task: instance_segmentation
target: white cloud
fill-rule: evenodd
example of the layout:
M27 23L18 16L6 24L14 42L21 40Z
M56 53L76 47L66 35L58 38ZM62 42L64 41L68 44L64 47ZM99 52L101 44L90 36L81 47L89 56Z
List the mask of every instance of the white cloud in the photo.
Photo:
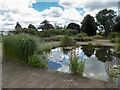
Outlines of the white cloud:
M17 21L23 26L21 27L27 27L30 23L34 25L38 25L43 19L40 12L37 11L30 7L30 3L36 3L32 0L33 1L29 0L3 0L3 2L1 2L0 3L2 3L2 7L0 7L1 10L2 8L2 13L0 15L2 18L3 19L2 24L4 30L7 30L14 29L15 26ZM8 28L5 27L9 26L8 27ZM11 23L12 21L12 25Z
M114 2L119 0L112 0L110 1L106 0L102 0L98 3L94 3L99 1L95 0L82 0L82 3L81 0L60 0L59 4L64 7L64 10L59 7L50 7L50 9L45 9L44 11L40 12L39 12L32 8L32 4L35 3L37 2L35 1L42 1L40 0L0 0L0 10L2 10L2 12L0 12L0 25L3 26L4 31L5 30L15 29L13 28L15 27L17 20L21 25L23 27L27 27L30 23L36 26L40 24L45 19L51 22L51 24L57 24L63 26L67 23L74 22L80 24L80 23L85 15L90 14L93 16L95 16L96 13L103 8L111 8L117 11L117 9L114 4L111 3L107 4L107 2ZM84 8L85 13L84 16L81 16L82 11L77 11L76 8ZM1 31L2 29L2 28L0 28ZM3 22L2 20L3 18ZM92 3L89 3L90 2Z

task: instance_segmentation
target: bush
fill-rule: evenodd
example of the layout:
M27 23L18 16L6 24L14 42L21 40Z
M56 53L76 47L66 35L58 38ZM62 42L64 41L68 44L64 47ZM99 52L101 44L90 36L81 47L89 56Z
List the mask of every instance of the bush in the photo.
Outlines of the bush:
M97 43L93 46L98 47L103 47L103 45L99 43Z
M80 33L76 36L81 37L86 37L88 35L85 33Z
M115 44L114 48L119 51L120 49L120 38L115 38L115 40L116 46Z
M94 38L103 38L103 36L101 35L94 35Z
M45 51L49 51L53 48L50 46L46 46L45 49Z
M92 46L94 45L90 42L88 42L88 46Z
M35 67L38 67L47 69L48 67L48 66L45 60L43 59L44 60L40 59L41 58L37 55L35 54L31 56L29 56L28 60L28 64Z
M60 44L65 47L66 46L73 45L73 41L72 37L70 37L67 35L66 35L61 39Z
M92 41L94 39L90 37L75 37L74 39L78 41L83 41L81 42L88 41Z
M70 35L68 36L72 35L76 35L76 34L75 30L68 29L66 30L59 30L52 29L48 30L45 30L38 32L38 36L43 37L49 37L59 35Z
M22 29L17 29L11 33L15 34L26 33L27 34L36 35L37 33L36 29L28 28L30 29L24 28L20 28Z
M82 60L79 62L77 57L73 57L70 61L70 65L69 63L70 68L70 72L74 74L81 75L82 77L82 74L85 68L85 61L82 61Z
M111 32L108 37L111 39L111 38L115 38L120 37L120 33L116 32Z
M28 61L28 57L32 55L33 55L33 54L38 52L38 49L39 41L35 38L27 34L21 34L17 35L13 35L5 36L3 38L3 54L4 58L6 58L14 60L20 60L27 63Z

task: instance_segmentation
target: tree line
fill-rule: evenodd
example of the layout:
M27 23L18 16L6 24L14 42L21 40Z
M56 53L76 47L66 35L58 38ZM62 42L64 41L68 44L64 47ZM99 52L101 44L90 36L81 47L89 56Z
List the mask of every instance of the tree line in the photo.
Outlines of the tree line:
M102 9L104 10L99 11L96 15L95 17L91 16L90 14L86 15L81 23L81 28L79 24L73 23L69 23L66 28L66 25L65 27L61 27L57 25L56 25L53 27L52 23L51 25L49 21L45 20L41 23L40 24L37 29L34 25L31 24L27 27L29 28L23 28L26 29L32 29L33 31L37 31L39 29L45 30L54 29L71 29L76 30L79 34L79 32L83 32L87 34L89 36L97 35L96 34L97 29L99 31L99 35L100 34L104 32L104 35L107 36L108 36L110 32L120 32L120 16L117 16L116 12L114 10L108 9L110 10L106 9ZM21 25L17 22L16 27L15 25L15 30L22 29Z

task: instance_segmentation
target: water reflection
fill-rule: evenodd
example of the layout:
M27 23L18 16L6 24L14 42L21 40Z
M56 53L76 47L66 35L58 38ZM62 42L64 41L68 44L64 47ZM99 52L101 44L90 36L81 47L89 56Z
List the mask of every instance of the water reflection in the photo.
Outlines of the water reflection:
M83 46L78 48L77 48L73 50L76 53L77 57L78 55L79 61L81 60L85 60L84 59L86 60L85 65L85 69L83 73L83 76L93 78L98 79L99 76L100 78L100 80L108 81L109 77L108 72L106 72L106 68L110 67L111 63L112 60L112 65L116 65L116 61L118 60L120 55L119 55L110 48L108 47L102 48L98 48ZM71 52L72 50L66 50L61 47L53 49L52 49L49 55L48 56L48 61L49 61L53 62L51 63L48 62L48 67L51 69L63 72L71 73L69 71L69 62L70 64L69 58L71 54ZM54 64L51 64L53 63L54 61ZM109 66L108 64L109 62ZM53 67L54 66L56 67Z
M92 47L88 46L84 46L81 48L86 56L89 57L94 54L94 50L96 50Z

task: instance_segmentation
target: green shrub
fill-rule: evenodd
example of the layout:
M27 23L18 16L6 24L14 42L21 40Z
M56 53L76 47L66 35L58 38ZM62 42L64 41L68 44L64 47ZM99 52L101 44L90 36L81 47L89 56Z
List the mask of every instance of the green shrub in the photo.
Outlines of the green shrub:
M111 39L111 38L115 38L120 37L120 33L116 32L111 32L108 37Z
M115 44L114 48L119 51L120 49L120 38L115 38L115 40L116 46Z
M45 47L45 51L49 51L53 48L52 47L48 45Z
M48 66L45 60L44 59L40 59L39 55L33 54L35 55L29 56L28 60L28 64L35 67L38 67L47 69L48 67Z
M83 62L82 60L79 62L77 57L73 57L70 61L70 65L69 63L70 68L70 72L74 74L81 75L82 77L82 74L85 68L85 59Z
M60 45L64 46L68 46L73 44L73 40L72 37L67 36L69 35L65 35L60 41Z
M101 35L94 35L94 38L103 38L103 36Z
M115 38L111 38L110 41L111 43L115 43Z
M103 47L103 45L99 43L97 43L93 46L98 47Z
M33 54L38 52L38 49L39 41L35 38L34 37L27 34L19 34L17 35L12 35L4 36L3 41L3 54L4 58L6 58L14 60L20 60L24 62L28 62L28 57L32 55L33 55Z
M76 36L81 37L86 37L88 35L85 33L80 33Z
M88 41L92 41L94 39L90 37L75 37L74 39L77 41L83 41L81 42Z
M92 46L94 45L90 42L88 42L88 46Z

